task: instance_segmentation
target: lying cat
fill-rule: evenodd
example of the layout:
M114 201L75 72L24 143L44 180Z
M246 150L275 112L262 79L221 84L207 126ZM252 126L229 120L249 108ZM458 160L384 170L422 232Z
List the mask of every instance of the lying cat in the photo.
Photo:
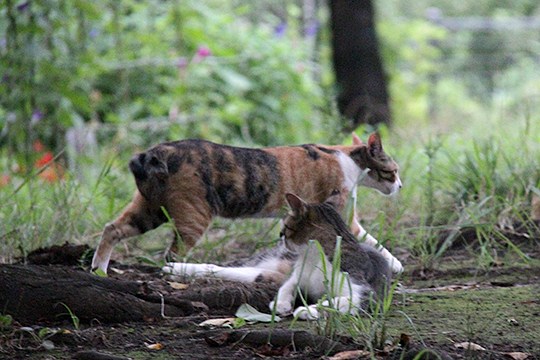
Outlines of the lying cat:
M337 204L339 211L343 209L351 191L356 191L357 184L377 189L384 194L394 194L401 186L397 165L383 150L379 135L375 133L369 137L367 145L354 135L352 146L329 146L315 145L287 146L256 149L225 146L201 140L185 140L160 144L134 157L129 164L138 188L131 202L116 220L106 225L100 242L93 257L92 268L106 272L114 245L122 240L154 229L167 221L163 208L173 220L177 231L187 248L191 248L204 233L215 215L228 218L251 217L277 217L284 206L285 193L295 193L310 202L323 202L336 189L340 194ZM355 216L352 226L356 234L364 237L370 245L377 246L377 240L367 234L357 221ZM401 263L384 248L378 248L397 273L403 270Z
M281 315L291 314L294 305L296 292L300 290L304 297L315 301L327 297L320 304L324 307L331 306L343 313L358 313L371 298L381 297L386 293L391 274L387 261L373 247L360 243L350 231L335 208L340 202L337 192L323 204L309 204L294 194L286 194L286 200L291 210L283 222L282 237L283 243L257 256L238 267L224 267L211 264L170 263L161 270L167 273L178 275L201 277L214 276L219 278L247 283L258 281L274 281L281 285L275 300L270 303L269 308ZM301 319L315 319L319 317L319 308L316 304L298 307L293 313ZM337 237L341 237L341 254L337 271L332 271ZM319 242L322 253L314 243L314 238Z

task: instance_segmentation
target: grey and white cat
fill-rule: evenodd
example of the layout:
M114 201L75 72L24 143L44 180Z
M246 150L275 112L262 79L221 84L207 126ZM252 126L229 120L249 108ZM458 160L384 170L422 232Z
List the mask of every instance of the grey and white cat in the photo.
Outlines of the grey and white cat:
M273 281L281 285L275 300L269 304L270 309L281 315L292 314L297 292L301 291L305 299L309 299L313 302L323 299L320 303L324 307L331 306L343 313L358 313L369 299L384 296L391 276L390 268L386 259L373 247L359 242L351 232L335 208L339 195L331 196L326 202L318 204L309 204L294 194L286 194L286 200L290 208L290 212L283 222L282 241L279 245L258 255L237 267L225 267L209 264L170 263L162 269L168 273L201 277L212 275L220 278L248 283L258 281ZM315 304L297 307L293 315L305 320L318 318L320 307ZM336 240L341 237L341 253L338 269L333 263L336 252ZM316 246L313 240L317 240L321 247Z

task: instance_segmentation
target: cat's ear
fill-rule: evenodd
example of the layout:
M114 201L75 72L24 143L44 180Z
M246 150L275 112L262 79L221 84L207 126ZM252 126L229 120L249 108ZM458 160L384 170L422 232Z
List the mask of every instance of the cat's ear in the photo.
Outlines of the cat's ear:
M291 193L288 193L284 196L286 196L286 200L288 204L294 215L301 215L305 212L307 204L305 201L296 195Z
M357 134L353 132L352 135L352 144L355 145L363 145L363 143L361 139L359 138Z
M370 134L368 141L368 146L369 154L373 157L377 156L383 152L382 142L381 141L380 136L377 132Z

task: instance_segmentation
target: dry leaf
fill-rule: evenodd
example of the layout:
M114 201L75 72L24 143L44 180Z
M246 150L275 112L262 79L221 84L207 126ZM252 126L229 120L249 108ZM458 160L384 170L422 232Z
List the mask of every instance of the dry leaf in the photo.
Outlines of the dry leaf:
M514 318L509 318L508 320L509 324L516 326L519 326L519 322Z
M168 283L173 289L178 290L184 290L188 288L190 286L187 284L176 282L168 282Z
M509 352L511 353L506 353L504 354L515 360L524 360L528 358L531 354L520 352Z
M116 273L117 274L122 275L126 272L123 270L112 267L110 267L110 270Z
M343 360L356 359L364 357L370 357L370 352L365 350L354 350L350 351L346 351L340 352L329 358L327 359L332 360Z
M156 343L152 344L146 344L146 347L151 350L162 350L164 347L164 345L160 343Z
M198 326L209 327L232 327L235 319L236 318L232 317L230 318L210 319L209 319L198 324Z
M471 342L464 342L460 343L454 344L454 347L458 348L471 350L476 351L485 351L486 349L479 345Z

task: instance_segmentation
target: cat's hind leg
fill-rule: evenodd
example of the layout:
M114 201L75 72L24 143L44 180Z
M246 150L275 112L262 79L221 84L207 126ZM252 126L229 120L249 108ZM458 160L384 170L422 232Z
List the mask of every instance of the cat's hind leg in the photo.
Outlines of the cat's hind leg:
M319 319L320 316L319 307L316 303L311 305L305 306L301 306L296 308L293 313L293 317L300 320L311 321Z
M173 221L176 230L174 239L167 251L167 255L179 254L184 255L192 248L203 235L210 224L212 220L212 213L208 206L200 203L199 199L192 199L185 197L183 199L178 196L176 201L170 201L169 209L171 209L169 215Z
M92 271L99 269L106 274L113 249L116 244L122 240L131 237L144 233L157 227L165 221L160 210L153 211L149 208L147 202L138 191L132 201L115 221L106 225L103 231L100 242L94 254L92 262Z
M342 295L331 298L331 301L325 300L319 303L306 306L301 306L295 309L293 316L301 320L317 320L326 309L334 309L338 311L342 314L348 314L355 315L360 311L361 307L362 294L366 292L364 286L352 286L355 288L352 296L348 295Z

